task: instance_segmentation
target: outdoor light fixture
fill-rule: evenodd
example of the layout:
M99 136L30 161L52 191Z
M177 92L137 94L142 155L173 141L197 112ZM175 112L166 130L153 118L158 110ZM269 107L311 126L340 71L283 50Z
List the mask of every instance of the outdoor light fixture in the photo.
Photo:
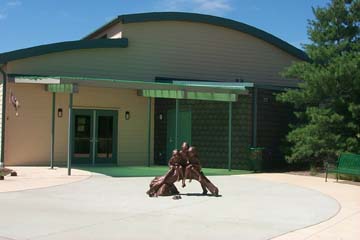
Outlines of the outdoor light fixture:
M127 111L125 113L125 119L128 120L130 119L130 113L131 112Z
M159 115L159 120L163 120L163 114L161 112Z
M63 115L63 111L62 108L59 108L57 114L57 115L60 119Z

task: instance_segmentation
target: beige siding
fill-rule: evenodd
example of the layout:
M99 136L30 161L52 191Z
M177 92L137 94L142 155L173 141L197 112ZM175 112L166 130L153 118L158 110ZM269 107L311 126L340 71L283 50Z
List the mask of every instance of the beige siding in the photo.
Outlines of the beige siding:
M17 84L9 84L9 88L13 90L20 102L21 106L18 117L16 117L13 107L9 107L7 112L6 145L6 165L45 165L49 163L50 151L51 111L52 94L45 91L43 85ZM82 108L111 109L118 110L118 161L119 165L145 165L147 162L147 99L136 95L136 91L132 90L128 90L101 88L80 87L80 93L74 95L74 108ZM55 118L55 164L62 165L66 164L67 154L68 102L69 94L56 94L56 109L63 108L63 118ZM130 111L131 115L131 120L124 120L124 111ZM151 138L153 140L153 130Z
M224 81L233 81L238 78L251 82L276 85L294 85L295 81L281 79L279 72L298 59L268 43L244 33L221 27L199 23L169 21L167 22L155 22L120 24L112 29L122 29L122 36L129 39L129 47L124 49L98 49L69 51L61 53L51 54L11 62L8 67L8 72L13 73L81 76L104 77L121 79L142 80L152 81L155 76L195 79L202 79Z
M40 85L21 85L8 84L8 93L12 91L14 95L18 98L20 105L19 112L19 116L15 116L15 110L7 100L7 104L5 145L5 165L32 165L43 164L48 161L50 154L50 144L51 114L51 99L50 94L44 91L44 86Z

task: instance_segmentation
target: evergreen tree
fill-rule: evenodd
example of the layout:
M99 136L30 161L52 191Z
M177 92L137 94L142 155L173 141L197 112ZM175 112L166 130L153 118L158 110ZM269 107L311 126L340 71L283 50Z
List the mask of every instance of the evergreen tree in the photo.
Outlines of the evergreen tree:
M288 91L277 96L278 100L292 104L295 109L295 115L298 120L297 124L291 126L291 130L286 139L291 143L291 148L286 157L289 162L305 162L316 163L336 158L342 152L352 152L360 154L360 50L360 0L333 0L325 7L312 8L316 20L310 20L308 26L308 35L311 43L303 46L310 59L308 62L299 62L292 65L285 71L284 76L301 80L298 89Z

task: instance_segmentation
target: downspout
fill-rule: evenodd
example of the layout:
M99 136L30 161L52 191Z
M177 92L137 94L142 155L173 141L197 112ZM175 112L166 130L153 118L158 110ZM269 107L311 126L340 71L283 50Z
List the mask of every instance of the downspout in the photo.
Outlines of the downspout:
M1 72L3 76L3 80L2 99L2 110L1 135L1 151L0 168L1 168L5 167L4 162L5 162L4 159L5 153L4 155L5 149L5 125L6 107L6 98L7 80L7 75L3 68L4 65L0 65L0 72Z

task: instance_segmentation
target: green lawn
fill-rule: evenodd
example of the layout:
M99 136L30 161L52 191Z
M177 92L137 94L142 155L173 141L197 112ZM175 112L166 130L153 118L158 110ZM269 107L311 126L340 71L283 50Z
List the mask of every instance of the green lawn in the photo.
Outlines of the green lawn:
M73 168L89 171L106 175L113 177L151 177L164 175L168 170L168 166L160 166L142 167L138 166L130 167L121 167L117 166L107 167L102 167L82 166L78 166ZM242 170L235 170L229 171L225 169L203 168L203 172L208 176L223 175L234 175L247 174L252 173L252 171Z

